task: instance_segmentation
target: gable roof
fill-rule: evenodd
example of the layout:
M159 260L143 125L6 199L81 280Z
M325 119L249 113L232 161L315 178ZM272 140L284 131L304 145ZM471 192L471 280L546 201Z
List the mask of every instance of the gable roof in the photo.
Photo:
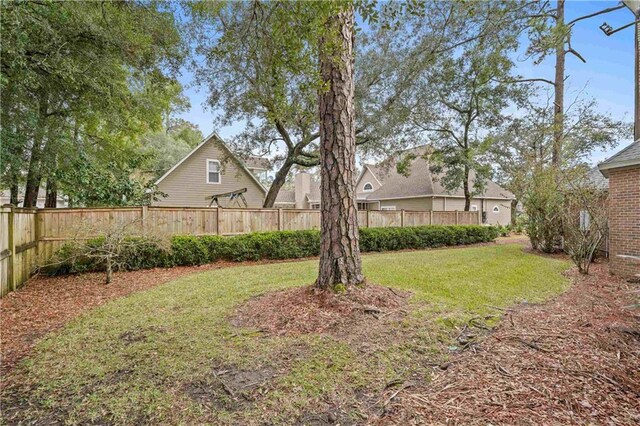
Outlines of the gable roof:
M599 189L603 189L607 190L609 182L608 183L608 178L603 175L597 166L592 168L586 173L585 177L586 181L595 187Z
M620 168L640 165L640 138L600 164L598 164L598 168L605 177L608 177L608 170Z
M295 204L295 190L282 190L282 189L278 192L275 203L273 204Z
M402 152L404 154L412 154L416 156L410 163L410 172L407 177L397 172L398 155L391 157L375 166L367 165L368 168L380 182L382 186L376 190L367 194L367 200L378 200L400 198L409 198L429 196L443 196L464 197L464 190L460 187L454 191L447 190L442 183L442 175L436 175L431 171L429 163L423 156L429 148L428 146L422 146ZM491 180L486 180L483 192L475 196L477 198L514 199L514 195ZM470 179L472 186L476 178L475 172L471 170Z
M208 143L216 143L224 150L228 153L229 158L236 162L244 172L248 174L251 178L266 195L267 190L254 174L250 171L244 161L243 161L235 154L231 151L220 136L215 131L203 139L204 140L156 181L156 186L174 171L184 162Z

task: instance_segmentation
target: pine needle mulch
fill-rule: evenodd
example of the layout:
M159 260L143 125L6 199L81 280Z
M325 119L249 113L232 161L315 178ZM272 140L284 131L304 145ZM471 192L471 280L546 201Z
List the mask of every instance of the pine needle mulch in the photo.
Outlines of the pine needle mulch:
M319 291L311 286L295 288L269 293L252 299L238 308L231 322L236 326L256 328L263 332L273 335L296 335L314 333L336 332L350 325L369 323L392 315L405 313L410 295L409 292L373 284L369 284L365 286L353 288L343 293L335 293L331 291Z
M640 286L609 275L607 264L595 264L589 276L580 276L575 272L570 272L574 284L569 291L548 303L537 305L522 305L504 311L504 317L499 326L479 345L457 355L446 365L434 373L433 379L428 385L408 387L395 397L385 416L379 419L379 424L481 424L485 425L576 424L628 425L640 423L640 310L637 306Z

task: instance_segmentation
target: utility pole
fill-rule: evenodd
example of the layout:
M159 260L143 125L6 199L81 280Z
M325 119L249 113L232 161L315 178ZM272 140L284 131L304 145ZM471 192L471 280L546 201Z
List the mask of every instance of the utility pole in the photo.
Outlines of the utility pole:
M623 0L623 2L630 10L634 14L635 20L635 70L634 74L635 88L634 133L634 141L640 139L640 0Z
M634 76L634 88L635 92L634 111L634 141L640 139L640 0L622 0L622 3L634 14L634 22L615 29L605 22L599 28L608 36L612 35L633 25L635 29L635 36L634 47L635 53Z
M635 9L630 9L634 12L635 20L635 108L634 112L635 116L634 125L634 141L640 140L640 1L635 1L635 2L627 0L626 4L631 8L628 3L635 3Z

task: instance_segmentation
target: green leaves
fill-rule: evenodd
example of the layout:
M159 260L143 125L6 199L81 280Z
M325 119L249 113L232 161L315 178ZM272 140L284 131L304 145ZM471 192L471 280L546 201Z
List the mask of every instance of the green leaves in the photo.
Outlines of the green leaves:
M172 13L158 3L136 2L3 2L1 17L3 41L1 49L2 73L2 125L3 141L9 141L13 158L18 160L10 169L3 163L3 182L16 183L29 169L36 178L31 185L46 177L84 175L66 167L86 160L97 174L108 173L110 167L119 166L135 146L137 136L151 129L159 129L163 114L182 91L173 74L184 57L184 48ZM64 192L75 192L74 185L84 183L79 179L59 188Z

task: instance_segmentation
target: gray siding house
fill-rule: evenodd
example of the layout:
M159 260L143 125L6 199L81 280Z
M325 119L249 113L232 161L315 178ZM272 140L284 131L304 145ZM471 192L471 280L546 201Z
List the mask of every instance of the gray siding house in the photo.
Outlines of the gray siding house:
M248 164L232 152L218 135L214 133L206 138L179 162L155 182L159 191L165 193L168 197L152 202L154 206L207 207L211 202L205 198L213 195L236 191L246 188L244 195L249 208L261 208L267 191L258 178L266 167L264 162L255 162Z
M465 202L462 187L454 191L447 190L441 183L439 177L432 173L428 163L421 154L425 151L426 147L411 149L417 156L411 162L409 175L405 176L397 172L396 158L390 158L377 165L365 164L361 173L356 182L357 205L358 209L379 210L450 211L463 211ZM511 205L516 196L488 179L483 191L472 198L470 210L483 212L484 223L496 225L507 225L511 223ZM307 173L298 173L295 178L295 188L291 190L281 190L274 206L281 208L320 209L320 197L319 182ZM471 180L473 185L474 174L472 173Z

